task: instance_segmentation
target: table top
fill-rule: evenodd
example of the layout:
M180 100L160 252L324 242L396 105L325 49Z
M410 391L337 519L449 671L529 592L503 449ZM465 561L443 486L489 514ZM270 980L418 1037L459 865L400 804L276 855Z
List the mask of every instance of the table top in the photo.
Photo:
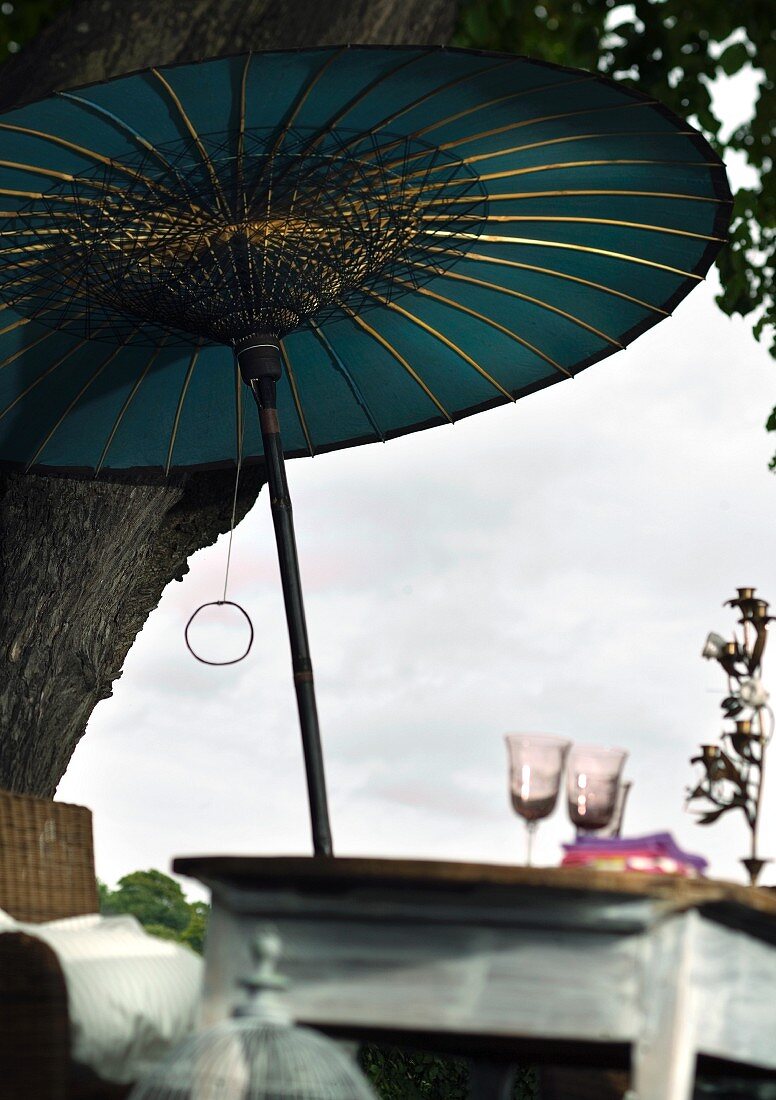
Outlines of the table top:
M696 1052L776 1068L773 1046L773 990L776 980L776 891L710 880L573 867L530 868L493 864L377 859L302 857L192 856L175 860L174 871L199 878L213 890L214 916L206 953L206 1002L209 1021L222 1018L232 1010L257 930L270 921L287 947L282 967L289 980L288 1003L297 1020L348 1038L499 1057L612 1065L649 1058L639 1044L642 1034L662 1036L651 1054L653 1069L669 1062L678 1020ZM668 1096L662 1079L645 1097Z
M499 893L519 889L656 899L675 909L720 907L742 909L766 918L776 916L776 891L760 887L755 888L718 880L636 872L615 872L576 867L519 867L510 865L397 859L367 858L205 855L175 858L173 866L175 872L211 883L222 883L247 889L290 887L309 893L339 891L358 888L408 888L463 893L475 889Z

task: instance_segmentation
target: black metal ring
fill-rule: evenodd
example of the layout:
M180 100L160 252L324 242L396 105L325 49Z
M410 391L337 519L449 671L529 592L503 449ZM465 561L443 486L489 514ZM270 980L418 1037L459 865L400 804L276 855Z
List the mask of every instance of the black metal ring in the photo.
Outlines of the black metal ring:
M199 606L192 614L185 627L184 636L186 645L190 653L200 662L212 666L226 666L241 662L249 654L254 638L254 629L251 618L242 606L232 601L226 600L220 600L209 602ZM189 640L189 629L196 616L205 608L211 606L227 606L225 605L236 607L245 618L249 626L250 634L246 650L241 656L227 661L212 661L198 655L193 648Z

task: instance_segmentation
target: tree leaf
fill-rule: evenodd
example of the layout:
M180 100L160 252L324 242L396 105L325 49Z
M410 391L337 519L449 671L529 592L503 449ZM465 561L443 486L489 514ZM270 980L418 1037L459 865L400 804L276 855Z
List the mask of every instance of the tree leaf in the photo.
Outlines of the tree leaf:
M750 62L750 54L745 42L737 42L727 47L719 58L718 63L723 72L728 76L732 76Z

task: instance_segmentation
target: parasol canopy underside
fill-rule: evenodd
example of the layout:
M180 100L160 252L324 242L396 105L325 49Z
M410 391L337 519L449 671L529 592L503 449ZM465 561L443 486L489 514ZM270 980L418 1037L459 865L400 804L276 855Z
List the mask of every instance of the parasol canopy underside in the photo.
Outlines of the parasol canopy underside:
M523 58L432 48L343 47L256 54L142 72L17 108L0 116L0 462L25 468L90 472L211 467L261 458L261 439L253 417L244 417L231 343L263 331L281 335L285 369L277 395L287 457L384 439L463 417L569 377L622 347L668 314L706 273L724 239L731 199L723 167L701 135L661 105L604 78Z

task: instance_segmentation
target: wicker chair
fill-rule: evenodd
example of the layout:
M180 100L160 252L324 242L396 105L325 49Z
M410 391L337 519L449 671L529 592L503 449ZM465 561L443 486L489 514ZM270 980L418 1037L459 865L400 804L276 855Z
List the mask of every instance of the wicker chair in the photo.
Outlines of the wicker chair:
M130 1089L101 1081L90 1070L72 1063L69 1056L69 1028L66 984L55 953L39 939L19 932L0 933L0 1086L4 1100L120 1100ZM94 866L91 811L84 807L0 792L0 907L19 921L38 922L93 913L100 907Z

